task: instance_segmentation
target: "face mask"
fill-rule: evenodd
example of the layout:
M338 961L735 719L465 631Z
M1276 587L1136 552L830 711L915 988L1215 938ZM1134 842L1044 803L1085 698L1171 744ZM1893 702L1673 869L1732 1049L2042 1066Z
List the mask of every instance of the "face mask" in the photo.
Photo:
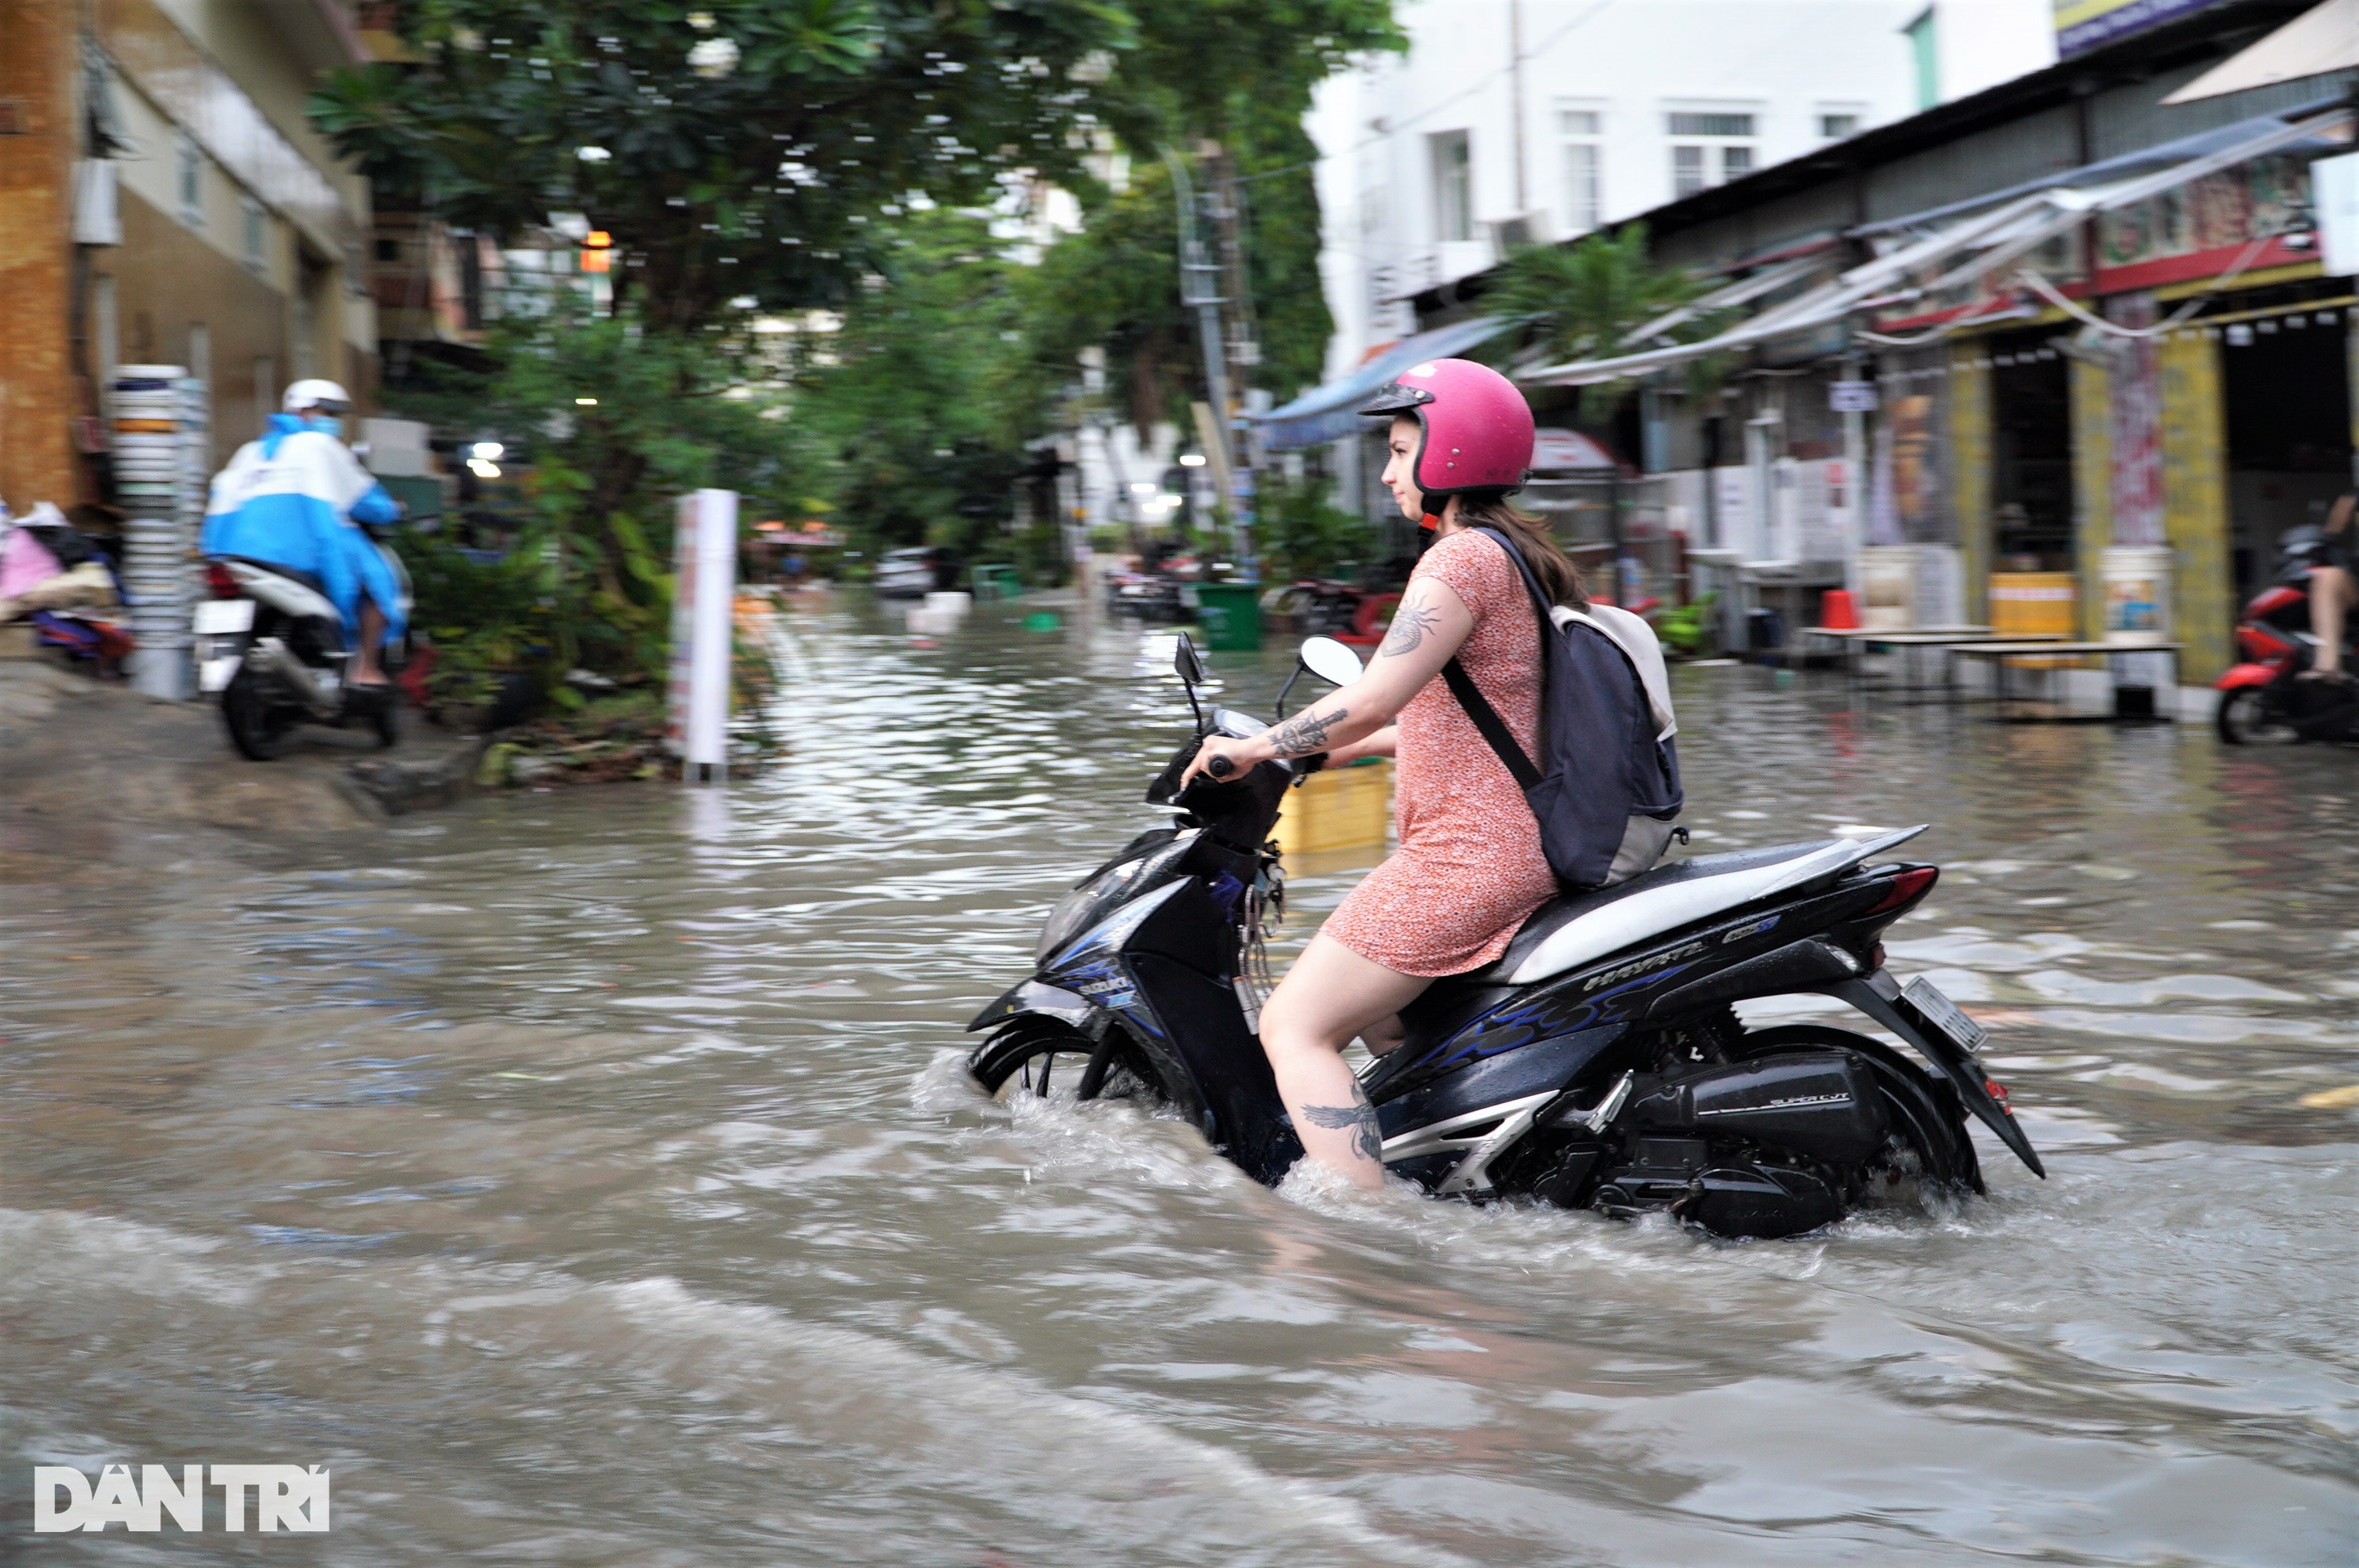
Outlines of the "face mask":
M310 416L304 420L307 428L341 438L343 427L342 419L331 416Z

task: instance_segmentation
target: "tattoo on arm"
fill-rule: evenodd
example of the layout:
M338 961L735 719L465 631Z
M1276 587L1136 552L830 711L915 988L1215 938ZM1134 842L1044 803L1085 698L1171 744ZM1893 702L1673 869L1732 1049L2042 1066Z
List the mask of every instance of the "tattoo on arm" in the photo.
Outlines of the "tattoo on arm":
M1419 646L1428 632L1431 631L1439 618L1437 611L1430 608L1420 600L1407 600L1397 606L1386 635L1378 651L1378 656L1406 654Z
M1286 758L1307 756L1328 750L1330 731L1349 717L1349 710L1340 707L1324 713L1307 709L1268 733L1276 756Z
M1314 1126L1332 1130L1354 1130L1353 1144L1356 1152L1382 1165L1381 1139L1377 1117L1373 1106L1362 1100L1356 1104L1338 1107L1305 1105L1303 1113Z

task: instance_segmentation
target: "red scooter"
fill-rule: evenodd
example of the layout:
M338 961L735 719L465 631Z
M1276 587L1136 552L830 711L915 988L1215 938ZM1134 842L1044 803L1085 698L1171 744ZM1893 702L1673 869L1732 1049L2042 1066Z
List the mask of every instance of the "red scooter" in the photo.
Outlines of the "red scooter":
M2280 570L2277 580L2248 602L2235 636L2243 660L2218 677L2215 725L2221 739L2230 744L2268 744L2307 741L2359 742L2359 688L2347 682L2307 681L2299 678L2313 663L2308 578L2324 551L2321 531L2307 526L2289 531L2280 538ZM2350 627L2344 638L2346 669L2356 662Z

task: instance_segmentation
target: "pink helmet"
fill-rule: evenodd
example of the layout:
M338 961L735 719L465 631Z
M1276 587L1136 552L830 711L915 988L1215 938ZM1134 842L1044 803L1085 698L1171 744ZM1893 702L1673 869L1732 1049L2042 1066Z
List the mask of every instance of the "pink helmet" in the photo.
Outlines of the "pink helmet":
M1440 359L1419 363L1400 374L1358 412L1371 417L1414 414L1422 432L1410 470L1430 514L1439 513L1449 495L1470 491L1510 492L1522 487L1534 453L1535 420L1524 395L1500 373L1466 359Z

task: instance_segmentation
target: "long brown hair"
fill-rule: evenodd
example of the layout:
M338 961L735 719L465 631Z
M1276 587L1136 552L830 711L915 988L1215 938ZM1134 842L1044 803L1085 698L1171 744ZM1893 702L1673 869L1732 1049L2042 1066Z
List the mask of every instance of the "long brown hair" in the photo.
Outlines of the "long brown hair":
M1544 522L1510 506L1502 493L1460 493L1457 519L1462 527L1494 527L1513 541L1551 603L1586 611L1591 602L1581 571L1550 535Z

